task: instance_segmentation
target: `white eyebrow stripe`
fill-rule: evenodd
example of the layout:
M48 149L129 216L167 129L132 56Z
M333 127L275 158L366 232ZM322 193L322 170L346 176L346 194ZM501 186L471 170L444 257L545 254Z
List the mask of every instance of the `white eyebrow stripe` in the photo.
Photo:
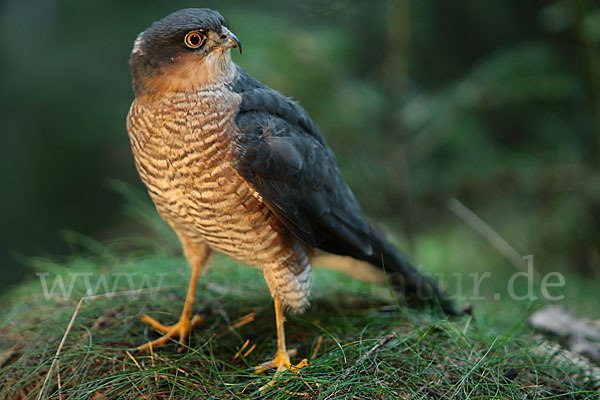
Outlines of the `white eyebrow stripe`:
M142 34L139 34L134 43L133 51L131 52L141 55L143 55L142 45L143 41Z

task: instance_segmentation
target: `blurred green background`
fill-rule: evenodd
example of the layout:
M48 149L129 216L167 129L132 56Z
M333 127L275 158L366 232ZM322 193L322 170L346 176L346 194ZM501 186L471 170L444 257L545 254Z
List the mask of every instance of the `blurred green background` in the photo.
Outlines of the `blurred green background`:
M244 54L233 59L263 82L301 102L321 129L336 154L343 173L368 215L394 233L411 254L421 254L422 263L451 264L457 256L473 260L466 270L510 263L448 208L449 198L460 200L522 254L534 254L538 271L571 271L600 280L600 3L592 0L499 0L495 1L465 0L203 1L159 1L3 0L0 4L0 80L0 172L2 199L0 250L0 292L34 272L20 259L24 256L69 254L63 231L71 230L102 240L138 233L143 229L123 214L124 199L108 185L113 178L141 187L130 151L124 122L132 96L128 66L129 53L136 35L156 20L182 7L210 7L220 10L244 45Z

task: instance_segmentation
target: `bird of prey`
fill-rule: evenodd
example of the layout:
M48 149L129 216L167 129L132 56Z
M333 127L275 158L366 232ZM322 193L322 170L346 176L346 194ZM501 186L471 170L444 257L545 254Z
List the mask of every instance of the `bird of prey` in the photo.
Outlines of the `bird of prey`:
M284 333L284 311L301 312L308 307L311 282L311 260L318 250L337 255L348 256L385 270L395 287L401 288L409 296L437 302L448 312L453 312L452 305L433 282L418 273L403 253L397 249L365 217L354 195L341 176L334 155L316 125L300 105L258 81L232 61L230 50L235 47L242 53L241 43L218 12L208 9L182 9L154 23L137 37L129 60L135 96L127 120L127 127L137 169L159 213L178 235L192 272L186 299L179 321L175 325L166 326L145 315L143 320L166 334L151 345L162 345L172 338L185 339L191 327L202 319L191 314L197 278L212 251L220 252L244 263L262 269L275 306L278 347L275 359L267 365L280 371L290 368L290 358L286 349ZM138 350L149 348L147 343Z

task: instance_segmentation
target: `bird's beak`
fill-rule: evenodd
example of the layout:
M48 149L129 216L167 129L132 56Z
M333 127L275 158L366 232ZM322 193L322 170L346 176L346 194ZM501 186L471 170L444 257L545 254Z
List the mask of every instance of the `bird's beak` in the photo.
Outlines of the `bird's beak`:
M241 43L235 34L225 27L222 27L222 37L225 36L225 38L222 43L221 45L227 48L232 48L234 47L238 48L240 54L242 54L242 47Z

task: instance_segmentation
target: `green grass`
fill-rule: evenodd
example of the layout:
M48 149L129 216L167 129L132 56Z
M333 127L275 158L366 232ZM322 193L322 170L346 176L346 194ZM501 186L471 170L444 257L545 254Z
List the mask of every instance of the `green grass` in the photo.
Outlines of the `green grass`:
M404 308L386 287L364 284L337 272L314 268L312 307L302 315L287 315L286 336L288 347L298 350L293 362L308 358L310 365L296 372L287 372L277 379L271 389L261 393L259 389L271 380L272 374L256 375L253 367L272 358L277 348L273 305L261 272L217 255L211 261L210 271L199 280L194 309L212 310L202 325L193 330L183 352L178 352L176 343L155 350L154 354L135 354L135 362L126 351L159 336L138 318L146 313L167 325L176 322L182 308L190 273L174 234L158 217L147 197L116 181L113 186L129 201L126 213L143 223L153 235L102 244L73 233L67 233L67 241L72 245L73 255L64 260L30 259L39 275L0 297L0 399L36 399L40 392L48 399L182 398L223 399L251 398L380 399L599 399L600 379L584 379L582 368L544 350L525 321L541 301L515 301L506 295L506 283L514 269L468 229L449 229L416 239L413 254L433 272L456 271L467 277L462 284L462 293L472 293L468 273L494 271L493 279L486 280L480 291L482 300L473 302L475 314L450 320L431 313ZM596 282L567 275L563 303L583 316L595 316L599 308ZM58 286L53 296L45 293L42 278L46 279L46 293L60 276L67 292L73 279L70 295L64 298ZM83 296L143 289L134 295L106 296L80 302ZM48 374L59 346L61 350L52 372ZM449 292L456 293L458 289L449 279ZM69 329L69 323L77 309L78 313ZM235 357L247 340L245 351ZM539 296L539 281L534 282Z
M519 308L507 300L476 304L474 317L467 316L453 320L400 307L384 287L373 287L328 270L315 269L312 307L303 315L288 315L286 330L288 346L298 348L293 361L309 358L310 366L282 375L270 389L261 394L259 388L270 380L271 374L255 375L252 368L273 356L276 344L272 303L260 272L218 256L211 261L212 269L199 282L195 304L197 308L207 307L213 310L204 323L193 331L185 351L177 353L174 344L156 350L154 354L135 354L136 364L125 351L158 336L138 319L146 312L164 323L175 323L182 307L189 271L184 259L161 251L133 252L124 257L92 242L87 251L62 262L36 260L36 270L50 273L46 281L51 282L60 274L68 282L70 273L87 273L93 288L100 276L106 276L108 292L130 289L126 274L113 286L119 274L129 273L135 288L161 286L161 291L84 301L63 346L56 366L45 386L43 382L80 298L86 295L85 275L79 275L68 300L57 294L46 300L40 280L33 280L13 290L3 297L0 306L4 312L0 326L1 350L14 349L11 353L3 353L0 372L0 397L9 399L36 398L42 389L46 398L58 399L81 398L174 398L316 398L323 399L346 398L368 399L377 398L453 399L472 398L545 399L598 399L598 392L578 379L576 366L556 365L536 353L532 330L523 322L532 310L529 306ZM256 348L246 356L234 357L247 339ZM236 321L252 312L256 314L253 321L237 328L232 327ZM388 335L396 335L367 358L366 353Z

